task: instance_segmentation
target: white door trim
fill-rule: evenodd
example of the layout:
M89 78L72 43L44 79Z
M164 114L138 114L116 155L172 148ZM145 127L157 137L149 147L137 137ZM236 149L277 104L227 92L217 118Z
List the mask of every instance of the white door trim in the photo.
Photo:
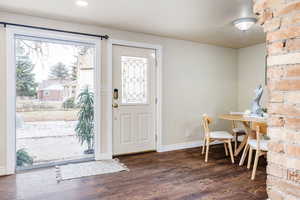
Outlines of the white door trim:
M86 43L90 44L95 45L95 68L94 73L95 95L95 159L97 160L101 158L100 144L101 144L100 130L101 130L100 124L101 120L101 97L100 93L101 79L101 40L93 37L86 36L82 36L66 33L59 33L51 31L38 30L34 30L29 28L17 28L8 26L6 29L6 49L7 55L6 59L7 65L6 67L7 71L7 89L6 93L7 97L7 108L6 112L7 116L7 129L6 136L7 134L6 163L6 174L14 174L16 166L16 144L15 111L16 113L15 102L16 97L15 90L15 54L14 39L15 35L21 35L35 37L52 39L64 41L74 41L74 43Z
M158 45L145 43L135 42L120 40L109 39L107 45L108 43L108 68L107 72L108 82L108 87L107 89L108 93L107 98L108 105L107 103L108 112L107 116L108 122L108 138L107 136L108 152L109 158L112 158L113 154L113 143L112 139L113 135L113 122L112 115L113 117L112 100L112 94L113 90L112 86L113 74L113 63L112 65L113 54L112 50L113 45L119 45L133 47L152 49L154 49L156 53L156 82L157 80L156 96L158 100L156 106L156 125L155 129L157 139L156 144L156 151L159 151L162 147L162 46Z

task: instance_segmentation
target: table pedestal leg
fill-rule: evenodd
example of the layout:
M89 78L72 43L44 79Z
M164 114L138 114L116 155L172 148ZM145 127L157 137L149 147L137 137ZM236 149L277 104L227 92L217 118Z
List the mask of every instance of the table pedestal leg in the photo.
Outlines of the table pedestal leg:
M247 143L248 137L250 133L249 130L250 132L250 123L244 122L243 123L243 124L246 130L246 134L243 139L243 140L236 151L235 152L234 156L240 155L239 154L243 149Z

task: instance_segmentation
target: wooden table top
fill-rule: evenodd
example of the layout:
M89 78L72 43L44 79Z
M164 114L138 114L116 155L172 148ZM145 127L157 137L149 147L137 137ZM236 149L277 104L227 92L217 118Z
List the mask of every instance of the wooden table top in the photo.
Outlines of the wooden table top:
M219 118L221 119L234 121L249 122L265 122L266 124L267 120L267 119L260 118L250 117L244 117L243 115L231 114L222 114L224 115L220 115Z

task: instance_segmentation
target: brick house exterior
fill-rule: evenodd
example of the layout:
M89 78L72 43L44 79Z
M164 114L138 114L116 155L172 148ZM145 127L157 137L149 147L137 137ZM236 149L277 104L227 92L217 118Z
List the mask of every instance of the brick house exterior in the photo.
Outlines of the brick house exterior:
M64 96L62 95L64 94L63 87L60 85L53 85L42 89L39 89L37 92L38 99L41 101L63 101Z
M285 199L293 200L300 199L300 0L256 0L254 3L254 12L259 18L259 23L263 26L266 33L266 41L268 56L267 62L268 68L268 88L269 92L268 109L269 116L268 125L268 134L271 140L269 146L267 174L268 172L267 185L267 189L270 200Z

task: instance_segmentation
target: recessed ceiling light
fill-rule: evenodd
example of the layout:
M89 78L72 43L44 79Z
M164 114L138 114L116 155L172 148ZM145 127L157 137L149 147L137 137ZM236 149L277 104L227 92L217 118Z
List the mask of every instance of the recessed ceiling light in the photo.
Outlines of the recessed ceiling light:
M84 7L88 6L88 2L83 0L77 0L76 3L77 6Z
M252 26L253 25L256 23L257 19L255 18L242 18L238 19L234 21L233 20L233 25L237 28L242 31L246 31L250 29Z

